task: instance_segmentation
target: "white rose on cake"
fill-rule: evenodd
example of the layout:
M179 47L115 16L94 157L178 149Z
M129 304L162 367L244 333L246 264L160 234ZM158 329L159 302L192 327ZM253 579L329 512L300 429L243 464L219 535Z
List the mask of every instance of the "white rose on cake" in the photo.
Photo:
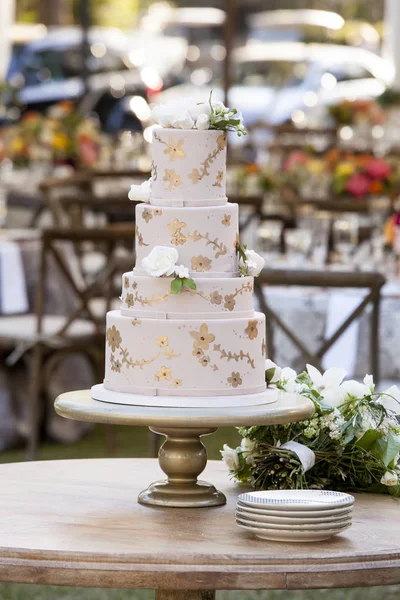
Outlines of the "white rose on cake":
M161 126L165 128L170 127L180 129L191 129L195 127L198 129L208 129L210 125L210 107L208 102L199 102L197 98L191 97L168 104L162 104L154 107L152 111L152 118Z
M265 263L265 259L253 250L245 249L244 251L246 259L245 264L242 258L241 261L241 266L244 266L248 275L250 276L257 277L260 273L264 267Z
M152 178L146 181L139 185L132 185L128 194L128 198L133 201L138 201L149 202L150 200L151 190Z
M200 114L196 121L196 129L201 130L208 130L210 126L210 119L208 114L203 113L201 114Z
M176 265L178 258L178 253L175 248L160 246L155 246L151 251L148 256L142 259L141 264L142 267L149 276L154 277L169 276L175 273Z
M182 113L174 117L174 118L171 123L172 128L188 129L192 129L194 125L194 122L190 115L188 111L182 111Z

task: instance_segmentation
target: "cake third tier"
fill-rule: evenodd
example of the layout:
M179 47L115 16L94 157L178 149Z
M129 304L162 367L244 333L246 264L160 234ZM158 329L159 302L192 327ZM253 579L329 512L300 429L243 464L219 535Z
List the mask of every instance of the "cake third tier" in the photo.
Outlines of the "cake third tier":
M136 209L136 237L135 241L136 255L136 270L141 271L141 260L147 256L154 246L168 246L177 248L179 256L179 263L189 268L192 277L234 277L239 275L239 259L237 251L238 236L238 204L228 203L223 206L203 207L154 207L144 204L137 204Z

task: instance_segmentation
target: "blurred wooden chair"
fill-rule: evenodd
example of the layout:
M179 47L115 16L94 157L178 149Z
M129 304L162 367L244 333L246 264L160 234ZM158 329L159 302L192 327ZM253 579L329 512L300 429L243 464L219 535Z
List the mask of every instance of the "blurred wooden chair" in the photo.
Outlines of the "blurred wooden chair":
M267 348L268 358L274 360L275 351L273 337L273 325L281 329L299 351L304 360L321 369L323 357L334 344L361 315L368 305L372 307L370 318L370 346L369 350L370 370L374 377L375 383L379 382L379 322L381 291L386 279L379 273L359 273L339 272L279 270L269 270L265 269L255 281L255 294L259 303L259 309L266 315L267 329ZM290 286L332 288L340 289L353 288L368 290L365 296L360 298L360 303L329 338L322 343L316 352L310 350L303 341L297 335L294 327L288 326L270 306L264 292L270 286L277 286L286 287Z
M0 318L0 347L10 352L9 363L14 364L28 352L30 356L30 407L28 453L28 459L36 459L42 419L42 398L46 391L46 383L60 362L66 357L73 354L82 354L87 358L94 374L95 381L101 381L104 373L104 356L105 314L111 308L113 300L119 297L121 278L117 279L117 275L133 266L133 243L134 233L131 225L108 227L100 230L80 229L71 230L63 229L49 229L42 232L42 244L35 313ZM76 266L76 261L70 259L66 251L66 244L86 244L88 243L102 244L108 258L105 266L89 284L85 282ZM48 314L45 308L45 290L50 259L57 269L53 269L52 278L56 271L71 293L71 308L69 314L63 316ZM124 243L132 249L130 257L122 261L119 247Z

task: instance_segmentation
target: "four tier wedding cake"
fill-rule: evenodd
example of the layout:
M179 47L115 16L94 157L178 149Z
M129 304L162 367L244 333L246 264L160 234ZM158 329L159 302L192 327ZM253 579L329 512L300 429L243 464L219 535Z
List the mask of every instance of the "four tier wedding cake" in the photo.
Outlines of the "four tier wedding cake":
M227 131L234 129L240 134L244 132L240 115L218 103L203 103L187 100L172 106L159 107L153 111L159 126L153 129L151 180L140 186L131 186L130 199L145 201L136 206L135 236L136 266L122 277L121 309L107 314L105 379L103 384L94 386L92 394L95 399L111 402L151 406L230 406L262 404L274 401L275 393L265 389L265 317L253 309L253 275L258 275L264 261L254 252L241 247L239 241L238 205L227 202L225 189Z

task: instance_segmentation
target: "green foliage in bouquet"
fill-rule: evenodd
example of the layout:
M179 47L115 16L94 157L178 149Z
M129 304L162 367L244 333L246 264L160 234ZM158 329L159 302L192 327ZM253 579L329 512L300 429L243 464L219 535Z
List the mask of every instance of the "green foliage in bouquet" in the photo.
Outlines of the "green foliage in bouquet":
M239 481L248 483L255 489L301 489L306 488L387 493L400 498L400 468L399 464L400 442L400 426L389 405L399 401L400 393L396 386L382 393L376 393L372 377L367 375L362 383L354 381L343 381L345 373L342 369L330 369L323 374L309 364L305 372L298 375L290 368L279 369L271 360L266 362L266 384L287 392L298 393L310 399L315 407L314 415L307 421L282 425L238 428L243 439L240 448L232 449L225 445L221 453L233 477Z

